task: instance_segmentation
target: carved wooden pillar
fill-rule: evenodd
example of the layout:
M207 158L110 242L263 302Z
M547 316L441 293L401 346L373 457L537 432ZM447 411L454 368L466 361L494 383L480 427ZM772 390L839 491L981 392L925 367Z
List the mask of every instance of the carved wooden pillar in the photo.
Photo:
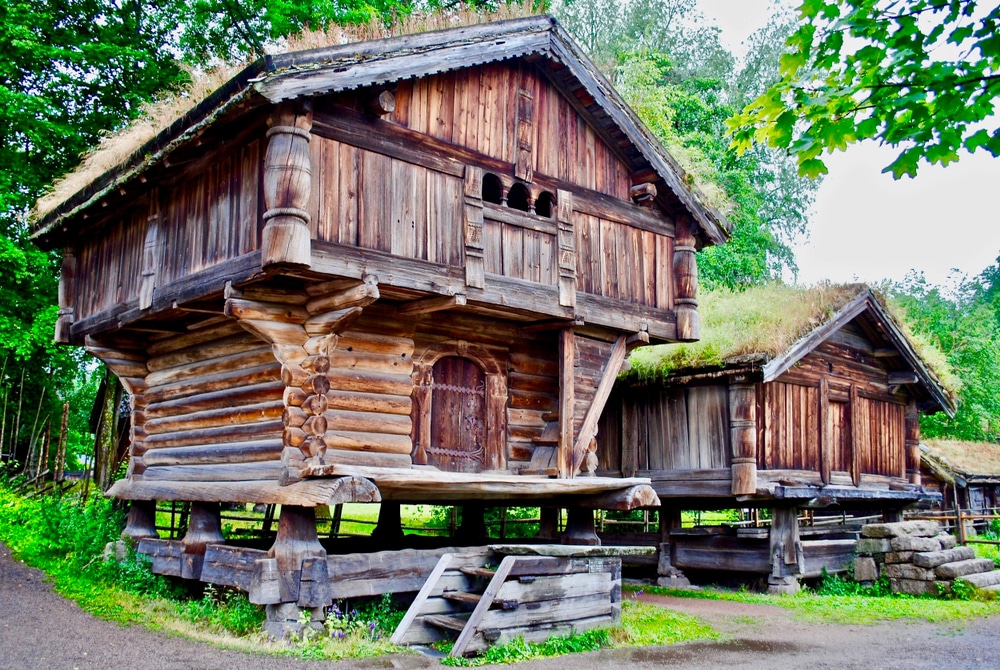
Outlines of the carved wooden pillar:
M796 593L799 589L798 577L803 571L803 558L797 518L798 511L796 507L772 508L772 523L769 535L769 545L772 569L768 582L770 593Z
M58 288L58 303L59 309L56 323L54 340L58 343L65 344L70 342L70 329L75 319L76 280L77 262L74 247L65 247L63 254L62 266Z
M218 503L202 503L196 502L192 503L187 532L182 540L181 569L181 577L188 579L200 579L207 544L214 543L221 543L225 541L221 531L220 507Z
M905 413L905 442L906 476L911 483L919 486L921 482L920 466L921 462L919 414L915 400L911 399L908 403Z
M372 533L372 537L380 541L382 545L397 547L402 540L404 535L401 516L401 504L383 501L380 506L377 524Z
M464 233L465 253L466 283L468 287L485 288L485 268L483 238L483 211L482 188L483 172L481 168L471 166L467 166L465 176L464 200L465 222Z
M756 425L756 399L755 386L746 375L737 375L730 380L729 391L729 416L732 451L732 495L753 495L756 491L757 434Z
M126 526L121 535L123 540L136 544L142 539L159 537L155 524L156 501L139 501L131 501L127 518Z
M309 144L312 116L311 103L305 102L279 104L269 119L268 142L265 158L263 179L266 210L263 216L264 224L261 247L263 268L275 264L306 266L311 265L310 216L307 210L311 186L311 170Z
M675 285L675 307L677 323L677 340L682 341L694 341L700 339L700 321L697 309L698 304L697 299L698 279L695 240L691 228L690 220L685 214L678 217L675 227L675 243L673 257L673 270Z
M557 538L558 531L560 512L560 508L548 506L540 508L540 521L538 538L550 540Z
M326 558L326 551L319 542L316 527L315 508L289 505L282 505L277 534L273 545L268 552L269 557L276 559L279 585L279 603L294 603L299 601L299 593L303 561L308 558ZM315 606L317 603L299 603L304 606Z
M461 522L459 527L456 532L456 539L463 543L472 544L478 544L487 543L489 536L485 520L485 507L480 504L467 503L461 507Z
M559 305L566 307L575 307L576 299L576 263L575 234L573 224L573 197L572 192L565 190L557 190L557 197L556 210L558 225Z
M567 512L567 525L562 537L562 544L600 546L601 542L596 532L594 521L594 514L593 510L580 507L568 507Z

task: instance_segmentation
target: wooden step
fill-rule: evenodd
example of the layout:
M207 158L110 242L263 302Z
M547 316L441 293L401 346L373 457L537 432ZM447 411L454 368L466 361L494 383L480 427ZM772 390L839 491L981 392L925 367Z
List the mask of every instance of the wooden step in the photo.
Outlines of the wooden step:
M441 628L458 632L463 631L466 626L468 619L456 616L434 615L427 615L423 617L425 623Z
M459 591L448 591L442 593L442 597L450 601L474 606L478 604L482 598L481 594L471 593Z
M475 577L491 579L496 573L496 571L488 568L470 567L461 567L460 571L464 574Z

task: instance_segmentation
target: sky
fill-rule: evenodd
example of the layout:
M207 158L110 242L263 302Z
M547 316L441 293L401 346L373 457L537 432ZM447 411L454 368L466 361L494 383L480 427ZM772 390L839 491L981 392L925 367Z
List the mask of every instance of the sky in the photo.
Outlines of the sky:
M963 154L960 161L945 168L921 164L916 178L896 181L880 171L897 155L892 149L870 142L824 157L829 171L818 191L810 219L810 237L795 246L799 282L809 284L826 279L839 282L901 280L912 270L922 272L931 283L948 286L954 281L953 271L974 277L1000 257L1000 160L982 152L973 155ZM772 0L698 0L702 12L722 29L721 40L733 53L742 53L741 42L767 21Z

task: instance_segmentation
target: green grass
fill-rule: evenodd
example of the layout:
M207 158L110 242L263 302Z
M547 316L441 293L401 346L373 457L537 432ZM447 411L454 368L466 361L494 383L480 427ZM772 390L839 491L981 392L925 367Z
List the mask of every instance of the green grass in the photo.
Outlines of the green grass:
M795 595L773 595L739 591L734 592L710 589L696 591L643 587L643 592L687 598L698 598L777 606L790 610L801 620L818 623L847 624L870 624L907 619L922 620L934 623L957 621L1000 614L1000 602L993 600L950 600L902 595L876 596L854 595L823 595L806 589Z

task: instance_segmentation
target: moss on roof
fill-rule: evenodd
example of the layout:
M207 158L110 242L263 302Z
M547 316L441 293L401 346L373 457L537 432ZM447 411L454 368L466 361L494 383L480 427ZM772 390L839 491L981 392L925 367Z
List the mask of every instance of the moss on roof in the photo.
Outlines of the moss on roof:
M988 442L977 442L941 439L928 439L923 441L933 454L943 460L954 470L967 475L1000 475L1000 444Z
M839 285L826 283L807 288L776 283L772 283L738 292L724 289L703 293L699 298L702 340L694 343L649 346L635 350L630 357L632 367L631 374L639 378L659 378L684 369L723 367L754 362L764 363L789 349L794 343L825 322L849 302L868 289L862 284Z
M727 289L705 292L699 298L702 340L694 343L657 345L636 349L631 355L628 377L635 380L658 379L686 371L699 371L752 364L761 366L788 350L799 340L826 322L850 302L871 288L863 284L844 284L822 283L808 287L771 283L737 292ZM913 334L906 324L899 307L883 299L876 292L876 296L891 315L919 355L949 392L955 393L960 385L947 363L945 356L925 338Z

